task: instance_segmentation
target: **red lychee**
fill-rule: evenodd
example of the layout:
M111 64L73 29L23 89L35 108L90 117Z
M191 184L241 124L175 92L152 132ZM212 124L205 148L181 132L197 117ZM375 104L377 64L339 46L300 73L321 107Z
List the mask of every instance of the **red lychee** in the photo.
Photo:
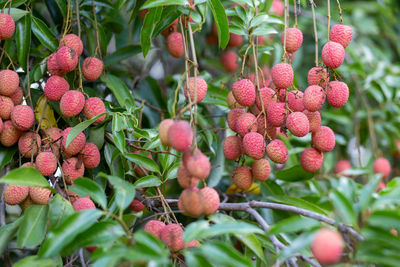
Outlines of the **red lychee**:
M303 112L307 117L309 121L309 126L310 132L314 132L320 128L321 121L321 117L319 112L317 111L313 112L307 111L309 110L304 110Z
M74 180L80 177L83 177L85 169L84 165L78 158L74 157L64 160L63 164L62 165L62 171L64 178L67 183L72 184Z
M199 181L200 180L193 176L192 176L184 166L182 162L178 167L177 174L177 180L179 184L182 188L191 188L196 187Z
M79 57L74 49L71 48L66 46L62 46L64 47L59 48L56 53L56 57L57 63L60 69L64 72L69 72L75 69L78 63L79 59Z
M322 152L328 152L332 151L335 146L335 136L333 131L329 127L325 126L321 126L319 129L312 133L312 143L314 147L318 150Z
M281 164L285 163L288 159L289 154L286 146L281 140L277 139L276 139L274 140L273 140L267 145L266 150L268 156L273 162Z
M11 111L14 106L14 104L11 98L10 97L2 96L0 94L0 118L6 120L10 119L11 115Z
M162 228L160 235L160 238L172 252L176 252L184 248L183 231L182 227L180 225L176 224L169 224Z
M0 135L2 133L4 125L3 126L3 122L0 116Z
M344 172L346 170L351 168L352 167L350 162L347 160L340 160L335 164L334 169L334 173L336 174L340 174L342 176L349 177L349 175L343 174L341 173Z
M273 66L273 67L271 71L272 80L275 85L278 89L285 89L289 87L292 84L294 75L293 72L292 66L286 63L280 63Z
M73 117L78 115L82 110L85 104L85 98L83 94L80 91L76 90L70 90L65 93L61 98L60 103L60 109L63 116L68 117Z
M238 47L243 43L243 37L240 35L234 33L230 33L230 38L228 43L228 47L233 47L231 48Z
M229 128L233 130L235 132L237 132L236 127L236 122L237 122L239 117L245 113L245 110L237 108L235 108L230 111L227 116L227 120ZM1 97L0 100L1 102Z
M94 81L98 79L102 73L104 68L104 64L103 61L95 57L88 57L83 61L82 68L82 73L86 80L90 81Z
M169 127L168 132L168 137L169 143L172 147L178 151L184 151L189 148L192 142L193 138L193 131L190 125L187 121L181 120L180 121L176 121Z
M44 93L47 99L51 101L59 101L64 94L68 91L70 87L68 82L63 78L55 75L50 77L47 81L44 89Z
M251 132L246 134L243 138L243 143L244 153L248 156L254 159L259 159L263 157L265 153L265 144L264 137L260 134L256 132Z
M21 131L25 131L32 127L35 121L33 109L29 106L25 105L17 105L12 108L11 113L11 120L13 124L17 129Z
M340 44L345 48L348 46L352 38L352 31L351 27L346 25L341 24L337 24L333 26L332 27L330 31L330 35L329 37L330 41L336 42Z
M174 32L170 34L169 34L166 40L166 46L168 51L170 55L176 58L179 58L183 56L184 52L184 48L182 34L178 32Z
M0 94L4 96L8 96L11 97L19 87L19 77L17 72L10 70L4 70L0 71Z
M201 243L197 240L193 240L189 241L188 244L187 242L185 246L186 248L193 247L200 247L201 245Z
M288 100L288 106L291 111L296 112L300 112L304 111L303 97L304 93L298 90L294 90L289 92L288 92L287 96Z
M267 113L267 121L269 125L276 127L280 127L280 126L284 125L285 119L287 114L286 105L285 103L279 102L273 102L268 106Z
M314 85L318 85L324 88L326 88L327 85L329 81L329 74L326 68L325 68L318 66L319 67L314 67L309 70L307 80L308 78L308 84L309 86Z
M275 139L276 135L276 127L272 126L267 122L267 125L265 120L264 115L260 115L257 120L257 132L264 136L264 134L266 139L266 140L270 140ZM265 131L266 131L266 135L265 136Z
M87 168L92 169L97 167L99 165L100 161L100 153L98 148L95 144L87 142L82 150L80 151L79 156L81 159L86 169Z
M14 185L7 185L3 193L4 201L9 205L14 205L19 204L25 200L28 196L29 192L29 187Z
M171 125L173 125L174 121L171 119L165 119L160 123L159 128L159 136L161 143L165 146L170 146L168 138L168 131Z
M273 89L265 87L260 89L260 93L263 101L265 111L267 111L267 109L270 104L270 103L278 101L277 100L277 96L276 92ZM257 94L256 101L257 109L262 110L262 107L260 98Z
M376 159L373 164L373 170L375 173L379 173L382 174L382 178L387 178L390 174L391 170L391 166L389 161L385 158L381 157L381 158Z
M318 231L315 235L310 248L311 248L312 253L317 261L322 265L331 265L336 263L340 260L343 249L343 245L344 243L341 235L336 231L325 228Z
M51 152L40 152L36 158L35 165L37 170L44 176L48 176L53 175L57 168L57 159L55 155Z
M84 147L86 143L86 137L83 132L79 133L72 141L68 146L69 147L66 147L67 137L69 133L72 129L72 127L67 127L62 133L62 143L63 151L66 155L71 156L78 154Z
M300 112L294 112L290 114L289 114L286 121L286 126L291 133L295 136L299 137L303 137L309 133L309 121L307 117L304 113Z
M104 103L100 98L96 97L89 97L85 102L83 109L83 113L86 119L90 119L98 115L106 112L106 109ZM106 114L105 114L96 119L94 123L98 124L104 121L106 117Z
M202 194L203 200L203 213L206 215L210 215L216 212L218 209L220 203L220 199L218 193L214 188L209 187L205 187L201 189L200 192Z
M193 151L193 153L189 150L184 153L189 153L188 156L184 156L184 158L183 162L185 166L185 167L190 174L195 177L202 180L206 179L209 175L211 170L211 164L209 160L200 150L197 149Z
M38 153L39 149L41 146L41 139L40 135L33 132L26 132L21 135L21 136L18 141L18 147L20 152L22 156L26 158L30 158Z
M243 79L236 81L232 86L232 92L237 102L241 105L245 107L250 106L255 102L256 97L256 93L254 84L248 79Z
M224 155L227 160L235 160L239 158L240 157L242 153L241 146L241 138L237 136L230 136L226 138L225 139L223 145L223 151Z
M0 13L0 40L5 40L10 38L14 34L15 28L15 23L12 17L9 15L5 13Z
M292 53L296 51L301 47L303 40L303 35L301 31L299 29L295 28L287 28L286 32L283 32L281 36L281 42L283 47L284 45L284 40L286 37L286 50L288 53Z
M44 131L42 142L46 147L46 149L50 149L51 153L52 152L58 157L61 146L62 136L62 130L58 128L54 127L50 128L49 128Z
M315 172L320 169L321 166L323 162L323 153L320 152L314 148L305 148L301 154L300 158L300 162L303 169L308 172Z
M323 62L327 67L331 69L335 69L339 67L343 63L345 55L345 51L343 46L341 44L334 42L330 41L324 45L322 49L322 55L321 55Z
M262 182L268 179L270 174L270 170L271 170L268 160L264 159L260 159L254 161L251 166L253 178L257 180Z
M134 199L129 206L130 210L134 211L135 212L139 212L143 210L144 208L144 207L143 203L136 199Z
M178 19L177 19L173 21L171 25L164 29L161 33L164 37L168 37L168 35L172 33L177 31L178 25L177 26L178 22ZM144 11L146 10L143 10L140 12Z
M30 187L29 194L29 195L33 202L37 204L44 205L48 204L50 195L52 191L46 188L38 187Z
M184 213L190 216L194 217L198 217L202 214L204 210L203 205L204 201L203 196L200 191L196 188L189 188L183 190L179 198L181 202L181 204L183 208Z
M282 1L280 0L273 0L272 4L272 8L274 12L272 12L279 16L283 16L284 12L284 5Z
M244 107L240 105L236 100L233 95L232 91L229 91L228 95L227 96L227 103L229 108L232 109L238 108L242 108Z
M57 60L57 53L55 52L51 54L50 54L47 60L47 68L49 73L53 76L64 76L66 72L58 65Z
M78 35L72 34L66 34L63 39L62 37L59 43L59 47L67 46L68 47L72 48L77 53L78 57L82 54L83 50L83 44L81 40Z
M349 89L346 83L338 81L333 81L328 84L327 90L326 88L327 99L328 103L332 106L336 108L340 108L346 104L349 96Z
M253 183L253 179L251 171L251 168L247 166L237 166L233 172L233 175L232 180L233 178L233 183L239 188L243 190L247 190L251 187Z
M20 139L21 132L13 126L11 120L8 120L3 123L3 130L0 135L0 140L1 144L7 147L10 147L18 142L19 137Z
M15 106L16 105L20 105L22 103L23 99L23 92L21 87L18 87L17 89L10 98L11 98Z
M96 209L95 205L92 200L88 197L81 197L74 201L72 205L75 211L85 210L90 209Z
M326 98L325 90L321 87L316 85L312 85L312 86L307 87L305 91L304 90L303 103L304 107L309 111L313 112L317 111L322 107L325 102Z
M256 118L253 114L249 113L245 113L240 116L239 117L236 122L235 127L234 127L236 131L240 136L244 137L247 133L252 132L256 132L258 127Z
M166 226L164 222L156 220L149 220L145 225L144 230L158 238L162 237L161 236L161 233L162 229Z
M238 65L237 60L237 55L234 51L230 50L229 51L223 52L220 58L221 63L224 68L227 72L233 72L237 69Z
M205 80L199 77L197 77L197 96L196 103L200 103L204 98L207 92L208 86ZM190 77L188 82L189 84L189 92L191 99L192 102L196 101L195 100L195 77ZM187 85L185 82L184 92L185 98L186 96L187 101L189 101L187 89Z

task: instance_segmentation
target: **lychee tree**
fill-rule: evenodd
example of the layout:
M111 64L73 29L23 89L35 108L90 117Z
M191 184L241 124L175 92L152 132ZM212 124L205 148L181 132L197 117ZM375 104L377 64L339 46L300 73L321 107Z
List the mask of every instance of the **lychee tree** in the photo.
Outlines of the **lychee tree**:
M48 1L0 0L0 175L0 250L3 266L121 266L169 265L196 266L322 266L336 264L355 265L398 266L400 215L399 211L400 185L396 166L400 152L400 106L398 102L399 48L396 3L359 1L201 0Z

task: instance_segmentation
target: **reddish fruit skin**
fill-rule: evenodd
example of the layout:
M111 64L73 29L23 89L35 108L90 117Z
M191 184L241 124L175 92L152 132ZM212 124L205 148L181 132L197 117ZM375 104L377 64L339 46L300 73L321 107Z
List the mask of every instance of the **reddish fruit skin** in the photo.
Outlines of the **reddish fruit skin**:
M170 146L168 136L168 131L171 125L173 125L174 121L171 119L165 119L160 123L159 128L159 136L160 140L163 145L168 147Z
M266 134L265 136L266 140L271 140L275 139L276 135L276 130L277 128L268 124L268 121L266 126L265 123L264 115L260 115L258 119L257 120L257 132L264 136L266 130Z
M162 229L160 234L160 238L172 252L176 252L184 248L183 231L183 230L180 225L176 224L168 224Z
M253 178L257 180L262 182L268 179L270 174L270 170L271 170L269 162L265 159L258 159L260 160L255 160L252 164L252 168L251 166Z
M160 239L161 237L161 232L166 225L164 224L166 223L156 220L149 220L145 225L144 230L151 234Z
M272 102L276 102L277 100L277 96L276 92L273 89L265 87L260 89L260 93L263 101L265 111L266 111L268 107ZM262 107L260 98L257 95L256 100L257 109L262 110Z
M62 145L63 151L66 155L71 156L73 156L79 153L84 147L86 143L86 138L83 132L79 133L77 137L66 147L67 136L72 129L72 127L67 127L62 133Z
M206 179L209 175L211 170L211 164L209 160L200 150L196 149L193 153L189 151L189 156L183 162L185 166L185 167L190 174L195 177L202 180Z
M235 82L232 87L232 92L236 100L240 105L245 107L250 106L255 102L256 97L256 93L254 84L248 79L242 79Z
M53 175L57 168L57 159L55 155L51 152L40 152L36 158L35 165L38 171L44 176L48 176Z
M229 91L227 98L227 103L229 108L232 109L239 108L243 108L243 106L242 106L238 103L237 102L233 95L232 91Z
M148 174L148 170L145 168L141 166L138 166L136 169L135 166L137 165L133 162L131 162L132 167L133 167L135 172L138 176L142 177ZM152 159L152 155L150 154L148 154L147 157L151 159ZM140 151L138 150L133 153L137 154L140 154ZM144 154L143 156L145 156Z
M326 88L327 85L329 81L329 74L326 68L324 68L319 66L317 67L312 67L308 73L308 78L307 76L309 86L314 85L318 85L324 88Z
M164 29L161 33L164 37L168 37L169 34L173 32L176 32L177 30L178 24L177 26L178 22L178 19L174 20L176 21L173 21L171 25ZM147 10L143 10L140 12L145 11Z
M3 130L1 134L0 135L0 140L1 144L7 147L10 147L17 143L19 138L20 138L21 132L13 126L11 120L8 120L3 123Z
M135 199L134 199L129 206L130 209L135 212L139 212L143 210L144 209L144 205L139 200Z
M245 110L237 108L235 108L230 111L227 116L227 120L229 128L235 132L237 132L236 127L236 123L241 115L245 114L246 113Z
M266 150L268 156L273 162L281 164L285 163L288 159L289 153L288 155L288 151L285 145L281 140L277 139L276 139L274 140L273 140L267 145Z
M13 19L10 15L3 13L1 13L0 16L0 40L5 40L10 38L14 34L15 28L15 23Z
M292 84L294 75L293 72L292 66L286 63L280 63L273 66L273 67L271 71L272 80L275 85L278 89L285 89L289 87Z
M200 191L196 188L189 188L183 190L179 198L181 201L181 205L183 208L183 212L188 215L194 217L199 217L202 213L203 215L204 207L203 209L204 201L203 196Z
M352 37L352 31L351 27L346 25L341 24L337 24L333 26L332 27L330 31L330 35L329 37L330 41L336 42L340 44L345 48L348 46L351 41Z
M300 162L303 169L308 172L315 172L320 169L321 166L323 162L323 153L320 152L314 148L306 148L301 154L300 158Z
M272 4L272 8L275 14L279 16L283 16L284 10L284 5L282 1L280 0L273 0Z
M208 86L205 80L199 77L197 77L197 96L196 103L200 103L204 98L207 92ZM194 102L195 100L195 86L196 82L195 81L195 77L190 77L189 80L189 92L191 101ZM184 92L185 98L186 96L187 101L189 101L188 92L187 93L188 90L185 82Z
M314 147L318 150L322 152L328 152L332 151L335 146L335 137L334 133L329 127L325 126L321 126L317 131L313 132L312 137L312 143Z
M64 76L66 73L59 65L57 62L57 53L55 52L51 54L50 54L47 60L47 68L49 73L53 76Z
M59 47L61 47L66 46L72 48L77 53L78 57L82 54L83 50L83 44L81 40L78 35L72 34L67 34L61 39L59 43Z
M178 166L177 175L177 180L179 184L182 188L191 188L196 187L199 181L200 180L193 176L192 176L182 163Z
M334 169L334 173L336 174L340 174L342 176L349 177L349 175L342 174L342 172L346 170L351 168L352 167L350 162L347 160L340 160L335 164Z
M170 34L169 34L166 40L166 45L167 49L171 56L178 58L182 57L184 53L184 48L182 34L178 32L174 32Z
M2 133L3 129L4 125L3 127L3 122L0 116L0 135Z
M64 176L64 178L68 184L72 184L74 180L80 177L83 177L85 169L83 162L79 162L78 158L74 157L67 159L63 161L62 168L62 172Z
M241 35L233 34L235 33L230 33L230 38L228 43L228 47L233 47L231 48L238 47L243 43L243 37Z
M303 97L304 93L298 90L292 90L294 91L290 91L287 95L288 101L288 106L291 111L296 112L300 112L304 111Z
M83 113L86 119L90 119L102 113L106 113L106 109L104 103L100 98L96 97L89 97L85 102L83 109ZM105 114L96 119L94 123L98 124L104 121L106 117L106 114Z
M303 40L303 35L301 31L299 29L295 28L289 28L286 30L286 34L284 31L281 36L281 42L283 47L284 45L284 40L286 37L286 50L288 53L292 53L296 51L301 47Z
M84 147L80 152L79 156L81 159L86 169L87 168L92 169L97 167L99 165L100 161L100 153L98 148L95 144L87 142Z
M251 187L253 183L253 179L251 171L251 168L247 166L237 166L233 172L233 175L232 180L233 178L233 183L239 188L243 190L247 190Z
M237 61L237 54L233 51L230 50L223 53L222 54L220 58L221 63L224 68L226 71L231 73L235 71L236 70L238 66Z
M26 132L21 135L21 136L18 141L18 147L20 152L22 156L26 158L30 158L38 153L39 149L41 146L41 139L40 135L33 132Z
M47 81L44 89L44 93L47 99L51 101L59 101L64 94L68 91L70 87L68 82L63 78L55 75L50 77Z
M181 120L182 121L177 121L175 122L169 127L168 132L168 138L169 142L173 148L177 150L182 152L189 148L192 142L193 138L193 131L190 125L187 121Z
M224 140L223 147L223 151L224 155L227 160L232 160L232 161L237 159L241 156L242 152L241 145L242 147L242 142L240 137L236 136L229 136Z
M200 192L203 197L203 213L206 215L210 215L216 212L218 209L220 203L220 199L218 193L214 188L209 187L205 187L200 190Z
M98 79L102 73L104 68L104 64L103 61L97 58L93 57L88 57L83 61L82 68L82 73L86 80L90 81L94 81Z
M323 46L322 51L322 58L323 62L327 67L331 69L335 69L339 67L343 63L345 55L345 51L343 46L341 44L334 42L331 41L329 42Z
M8 96L11 97L19 87L19 77L17 73L17 72L10 70L3 70L1 71L0 72L0 94L4 96Z
M29 194L29 195L33 202L37 204L44 205L48 204L49 200L49 197L51 193L51 190L45 188L39 187L30 187Z
M373 164L373 170L375 173L379 173L382 174L382 178L387 178L390 174L391 170L391 166L389 161L385 158L381 157L381 158L376 159Z
M249 113L244 113L238 118L234 127L237 133L242 137L244 137L247 133L252 132L256 132L258 127L257 123L256 118L253 114Z
M326 93L327 95L327 100L330 105L336 108L340 108L346 104L349 96L349 89L346 83L338 81L333 81L328 84L328 85Z
M54 127L44 130L46 131L44 132L42 142L46 147L48 149L52 152L58 157L61 146L62 136L62 130L58 128Z
M30 106L24 105L17 105L16 107L15 105L11 111L11 120L13 124L17 129L21 131L25 131L32 127L34 123L34 114L33 110Z
M21 87L18 87L17 89L10 98L11 98L15 106L16 105L20 105L22 103L23 99L23 92Z
M326 229L321 229L315 235L310 248L311 248L312 253L318 262L322 265L331 265L336 263L340 260L343 249L343 240L340 234L334 230Z
M189 241L188 244L187 242L185 246L186 248L193 247L200 247L201 245L201 243L197 240L193 240Z
M321 117L319 112L317 111L313 112L307 111L309 110L304 110L303 112L307 117L309 121L309 128L310 132L314 132L320 128L321 121Z
M95 205L92 200L88 197L81 197L74 201L72 205L75 211L78 211L90 209L96 209Z
M6 120L10 119L11 115L11 111L14 106L12 99L8 97L0 95L0 118Z
M83 94L79 91L75 90L70 90L65 93L61 98L60 103L60 109L63 116L68 117L73 117L78 115L82 110L85 104L85 98Z
M284 124L287 112L286 108L286 104L281 102L273 102L268 106L267 113L267 121L271 126L278 127L283 126Z
M75 50L69 47L66 46L60 47L56 53L57 64L63 72L69 72L75 69L78 63L79 59L79 58Z
M4 190L3 195L5 203L9 205L14 205L19 204L25 200L28 196L29 192L29 187L20 186L16 185L7 185L7 186Z
M265 144L264 137L260 134L256 132L250 132L245 135L243 139L243 146L245 154L250 157L256 160L260 159L264 156L265 152Z
M304 107L309 111L313 112L317 111L322 107L325 102L326 98L325 90L321 87L316 85L312 85L312 86L307 87L305 91L304 90L303 103Z
M300 112L294 112L288 115L286 122L286 126L291 133L295 136L299 137L303 137L309 133L309 121L307 117L304 113Z

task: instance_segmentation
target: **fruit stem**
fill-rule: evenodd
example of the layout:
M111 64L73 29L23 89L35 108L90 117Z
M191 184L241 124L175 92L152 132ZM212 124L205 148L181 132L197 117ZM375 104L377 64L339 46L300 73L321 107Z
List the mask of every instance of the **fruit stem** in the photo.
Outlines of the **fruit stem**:
M99 54L99 58L102 59L101 49L100 46L99 37L97 21L96 11L95 9L94 0L91 0L92 6L92 10L94 18L95 29L96 35L96 39L97 45L95 51L94 57L98 56L97 55L97 51Z
M339 11L339 16L340 16L339 20L340 24L343 24L342 11L340 4L340 2L341 1L337 0L337 3Z
M330 38L330 24L331 16L330 12L331 14L330 9L330 0L327 0L327 12L328 12L327 17L328 19L327 24L327 28L328 42Z
M318 39L316 23L315 13L314 6L315 4L313 0L309 0L309 2L311 6L312 10L313 26L314 30L315 44L315 65L318 66Z
M296 28L297 28L298 24L297 17L297 0L294 0L294 8L295 22L293 27Z
M286 53L287 55L286 48L286 36L287 28L289 21L289 4L288 0L285 0L284 5L285 9L284 10L284 24L283 41L283 46L284 52L281 61L284 62L286 61Z

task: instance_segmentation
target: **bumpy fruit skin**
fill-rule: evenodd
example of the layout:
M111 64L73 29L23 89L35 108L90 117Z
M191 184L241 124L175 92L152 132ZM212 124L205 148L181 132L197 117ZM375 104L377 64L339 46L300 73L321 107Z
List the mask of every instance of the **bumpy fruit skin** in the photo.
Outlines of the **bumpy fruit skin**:
M85 210L90 209L96 209L95 205L92 200L88 197L81 197L74 201L72 205L75 211Z
M197 77L197 96L196 103L200 103L204 98L207 92L208 86L205 80L199 77ZM189 92L191 100L193 103L195 100L195 77L190 77L189 80ZM184 92L185 98L186 96L187 101L189 101L188 92L188 90L185 82Z
M182 188L191 188L196 187L199 181L200 180L190 174L183 164L182 162L178 167L177 174L177 180L179 184Z
M245 113L245 110L237 108L235 108L230 111L227 116L227 120L229 128L235 132L237 132L236 127L236 122L237 122L239 117ZM0 100L1 102L1 98Z
M226 71L231 73L235 71L236 70L238 66L237 61L237 54L233 51L230 50L225 52L221 55L220 60L222 65Z
M144 230L149 233L160 239L161 237L161 232L165 226L166 226L164 222L156 220L151 220L147 222L144 227Z
M223 151L224 155L227 160L234 160L238 159L241 155L242 153L241 144L242 142L240 137L236 136L229 136L224 140L223 147Z
M17 73L17 72L10 70L4 70L0 71L0 94L4 96L7 96L11 97L17 89L19 86L19 77Z
M62 138L62 130L58 128L54 127L46 129L43 135L42 143L46 146L46 149L48 149L52 152L58 157L60 151Z
M3 122L0 116L0 135L2 133L4 125L3 126Z
M30 206L35 204L29 196L28 194L28 196L24 201L19 204L23 211L27 210Z
M66 46L71 48L74 49L78 56L78 57L82 54L83 50L83 44L81 40L78 35L72 34L67 34L61 39L59 43L59 47L61 47Z
M250 106L255 102L256 97L256 93L254 84L248 79L243 79L236 81L232 86L232 92L236 100L240 105L245 107Z
M56 75L59 76L63 76L67 73L58 65L57 60L57 53L55 52L51 54L50 54L47 60L47 68L49 73L54 76Z
M201 245L201 243L197 240L193 240L189 241L188 244L187 242L185 246L186 248L193 247L200 247Z
M273 102L268 106L267 113L267 121L271 126L278 127L284 125L285 120L287 112L286 108L286 104L281 102Z
M11 97L10 97L14 104L15 105L20 105L22 103L23 99L23 92L21 87L19 86L16 91L15 91Z
M9 205L14 205L19 204L25 200L28 196L29 192L29 187L20 186L16 185L7 185L7 186L4 190L3 195L5 203Z
M229 108L232 109L239 108L243 108L243 106L242 106L238 103L237 102L233 95L232 91L230 91L227 96L227 103Z
M15 28L15 23L13 19L10 15L3 13L1 13L0 16L0 40L5 40L10 38L14 34Z
M44 89L44 93L47 99L51 101L59 101L64 94L70 89L69 83L63 78L55 75L50 77L47 81Z
M321 55L323 62L327 67L331 69L335 69L339 67L343 63L345 55L345 51L343 46L341 44L334 42L331 41L329 42L323 46L322 51L322 55Z
M266 140L271 140L275 139L276 135L276 127L269 125L268 121L266 126L266 123L265 125L266 120L264 119L264 115L260 115L257 120L257 132L264 136L266 130L266 134L265 136Z
M272 8L275 14L279 16L283 16L284 10L284 5L282 1L280 0L273 0L272 4Z
M176 252L184 248L185 244L184 245L183 234L183 230L181 226L177 224L168 224L162 229L160 234L160 238L172 252Z
M86 119L90 119L102 113L106 113L106 109L104 103L100 98L96 97L89 97L85 102L83 109L83 113ZM105 114L96 119L94 123L98 124L104 121L106 117L106 114Z
M307 80L308 78L308 84L309 86L314 85L318 85L324 88L326 88L327 85L329 81L329 74L326 68L325 68L318 66L319 67L314 67L309 70Z
M69 133L72 129L72 127L67 127L62 133L62 145L63 151L66 155L71 156L73 156L79 153L84 147L86 143L86 138L83 132L79 133L71 143L66 148L67 137Z
M346 25L341 24L337 24L333 26L332 27L330 31L330 35L329 37L330 41L336 42L340 44L345 48L348 46L351 41L352 37L352 31L351 27Z
M143 210L144 209L144 205L139 200L135 199L134 199L129 206L130 209L135 212L139 212Z
M84 147L80 152L79 155L86 169L87 168L92 169L97 167L99 165L100 161L100 153L98 148L95 144L87 142Z
M300 112L304 111L303 97L304 93L298 90L292 90L294 91L290 91L287 96L288 98L288 106L291 111L296 112Z
M317 111L313 112L307 111L309 110L304 110L303 112L307 117L309 121L309 128L310 132L314 132L320 128L321 121L321 117L319 112Z
M343 240L340 234L334 230L326 229L320 229L315 235L310 248L311 248L312 253L317 261L323 266L327 265L331 265L336 263L340 260L343 249Z
M273 162L281 164L285 163L288 159L289 153L288 155L288 151L285 145L281 140L277 139L276 139L274 140L273 140L267 145L266 150L268 156Z
M250 167L246 166L238 166L233 172L233 183L239 188L243 190L247 190L252 186L253 180L251 169Z
M25 131L32 127L34 123L34 114L33 110L30 106L24 105L17 105L16 107L15 105L11 111L11 120L13 124L17 129L21 131Z
M309 121L307 117L304 113L300 112L294 112L288 115L286 122L286 126L291 133L295 136L299 137L303 137L309 133Z
M268 179L270 174L270 170L271 170L268 160L264 159L260 159L254 161L251 166L253 178L257 180L262 182Z
M45 188L39 187L30 187L29 194L29 195L33 202L37 204L44 205L48 204L50 195L51 194L51 190Z
M174 121L171 119L165 119L160 123L159 128L159 136L160 140L163 145L168 147L170 146L168 136L168 131L171 125L173 125Z
M205 187L200 190L200 192L203 197L203 213L206 215L210 215L216 212L218 209L220 203L220 199L218 193L214 188L209 187Z
M55 155L51 152L40 152L36 158L35 165L38 171L44 176L48 176L53 175L57 168L57 159Z
M327 100L330 105L336 108L340 108L346 104L349 96L349 89L346 83L338 81L333 81L328 84L328 85L326 93L327 95Z
M67 183L72 184L74 180L84 175L85 168L83 163L79 161L79 159L75 157L73 157L63 161L62 168L62 172Z
M301 31L299 29L295 28L289 28L286 30L286 34L284 31L281 36L281 42L283 47L284 45L284 40L286 36L286 50L288 53L292 53L296 51L301 47L303 40L303 35Z
M375 173L379 173L382 174L382 178L387 178L390 174L391 170L391 166L389 161L385 158L381 157L381 158L376 159L373 164L373 170Z
M271 71L272 80L275 85L278 89L285 89L289 87L292 84L294 75L293 72L292 66L286 63L280 63L273 66L273 67Z
M228 43L228 47L233 47L231 48L238 47L243 43L243 37L241 35L233 34L235 33L230 33L230 38Z
M211 164L209 160L200 150L196 149L193 153L189 150L184 152L190 154L185 158L183 162L186 168L191 175L197 178L202 180L206 179L209 175L211 170Z
M181 120L182 121L177 121L175 122L169 127L168 132L168 138L169 142L173 148L177 150L182 152L189 148L192 142L193 138L193 131L190 125L187 121Z
M300 158L300 162L303 169L308 172L315 172L320 169L321 166L323 162L323 153L320 152L314 148L306 148L301 154Z
M265 87L260 89L260 93L263 101L265 111L266 111L268 107L272 102L276 102L277 100L277 96L276 92L273 89ZM257 109L262 110L262 107L260 98L257 95L256 100Z
M103 71L104 67L104 65L103 61L97 58L93 57L88 57L83 61L82 68L82 73L86 80L90 81L94 81L98 79Z
M60 109L63 116L68 117L73 117L79 114L82 110L85 104L85 98L83 94L79 91L75 90L70 90L65 93L61 98L60 103Z
M75 69L78 63L79 59L79 58L75 50L69 47L66 46L60 47L56 53L57 64L63 72L69 72Z
M322 107L325 102L326 98L325 90L321 87L316 85L312 85L312 86L307 87L305 91L304 90L303 103L304 107L309 111L313 112L317 111Z
M200 191L196 188L189 188L183 190L179 198L181 202L183 208L183 212L188 215L194 217L199 217L202 213L203 215L204 207L203 209L204 201L203 196Z
M182 34L178 32L174 32L170 34L169 34L166 40L166 45L167 49L171 56L178 58L182 57L184 53L184 48Z
M40 135L33 132L26 132L21 135L21 136L18 141L18 147L20 152L22 156L26 158L30 158L38 153L39 149L41 146L41 139Z
M256 160L260 159L264 156L265 152L265 144L264 137L260 134L256 132L251 132L246 134L243 138L243 146L245 154L250 157Z
M19 138L20 138L21 132L13 126L11 120L8 120L3 123L3 130L1 134L0 135L0 140L1 144L7 147L10 147L17 143Z
M244 113L238 118L234 127L237 133L242 137L244 137L247 133L252 132L256 132L257 130L257 123L256 118L253 114L249 113ZM250 127L250 131L249 129Z
M0 94L0 118L4 119L2 120L6 120L10 119L11 115L11 111L14 106L14 104L11 98L5 96L1 96Z
M312 137L312 143L314 147L318 150L322 152L328 152L332 151L335 146L335 137L334 133L329 127L325 126L321 126L317 131L313 132Z
M350 162L347 160L340 160L335 164L334 169L334 173L336 174L340 174L342 176L349 177L349 175L342 174L342 172L346 170L351 168L352 167Z

